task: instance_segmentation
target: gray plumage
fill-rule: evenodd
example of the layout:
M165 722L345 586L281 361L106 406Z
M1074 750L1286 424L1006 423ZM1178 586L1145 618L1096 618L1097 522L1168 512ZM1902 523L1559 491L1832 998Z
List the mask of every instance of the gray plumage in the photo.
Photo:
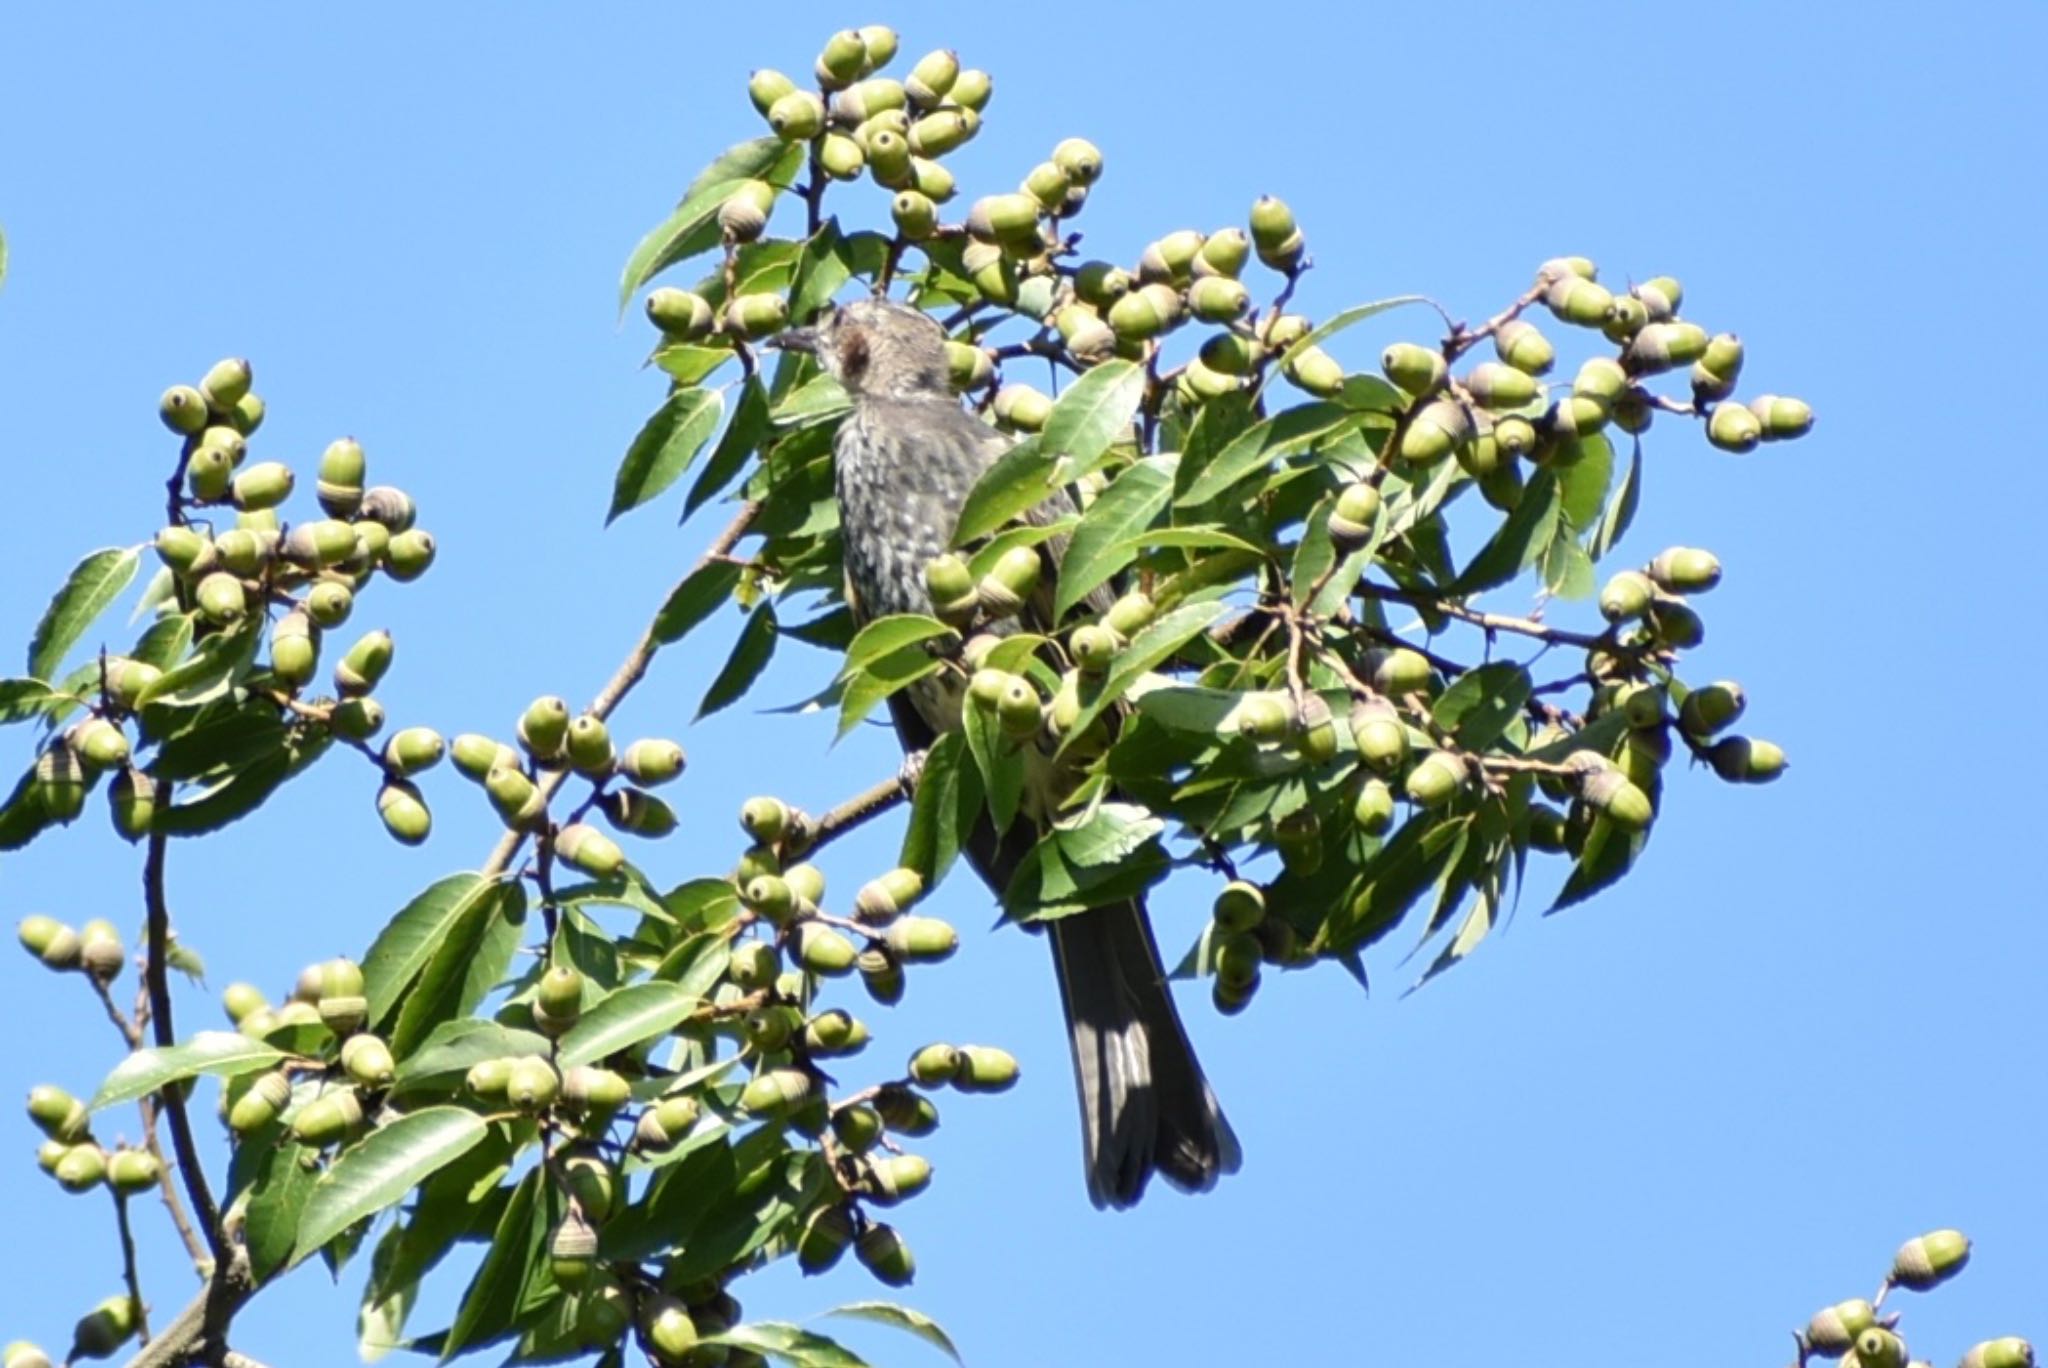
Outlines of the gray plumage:
M964 410L950 389L942 329L921 312L883 300L868 300L840 308L784 345L812 350L856 401L835 439L835 470L849 599L858 622L896 613L930 613L923 575L929 561L946 551L963 502L984 469L1008 446L1008 439ZM1236 1139L1199 1067L1173 1003L1143 903L1132 901L1053 921L1048 925L1069 1033L1082 1112L1087 1185L1093 1203L1122 1208L1137 1202L1154 1171L1184 1190L1203 1191L1240 1164ZM896 727L905 750L922 750L959 721L958 689L931 682L890 699ZM1037 837L1021 820L1000 838L985 818L968 843L969 861L998 896ZM1025 611L1029 629L1051 631L1043 602ZM1072 508L1062 492L1032 516L1056 517ZM1027 749L1023 760L1046 778L1046 758ZM1055 541L1045 548L1055 562L1064 547Z

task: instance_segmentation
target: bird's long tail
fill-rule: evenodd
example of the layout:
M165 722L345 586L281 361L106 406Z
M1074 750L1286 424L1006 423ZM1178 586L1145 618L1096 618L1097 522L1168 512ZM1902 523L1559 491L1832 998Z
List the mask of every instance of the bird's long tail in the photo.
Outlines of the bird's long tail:
M1173 1002L1143 903L1125 902L1051 921L1050 936L1067 1020L1083 1119L1087 1185L1094 1205L1127 1208L1139 1200L1153 1171L1184 1191L1204 1191L1240 1166L1239 1144L1199 1065Z

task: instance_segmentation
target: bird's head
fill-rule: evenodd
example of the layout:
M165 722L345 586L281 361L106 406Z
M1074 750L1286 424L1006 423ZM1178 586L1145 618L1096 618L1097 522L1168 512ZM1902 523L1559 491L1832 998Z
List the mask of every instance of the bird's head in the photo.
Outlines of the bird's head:
M824 370L854 396L914 397L928 395L951 397L945 333L938 323L920 310L880 298L859 300L830 310L811 327L788 330L774 341L782 349L814 353Z

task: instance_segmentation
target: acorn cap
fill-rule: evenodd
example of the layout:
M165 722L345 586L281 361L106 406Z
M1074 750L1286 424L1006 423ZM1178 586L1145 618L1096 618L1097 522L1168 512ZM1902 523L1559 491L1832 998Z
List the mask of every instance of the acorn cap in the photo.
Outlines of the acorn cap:
M1502 325L1494 334L1494 349L1501 361L1532 376L1547 375L1555 361L1555 348L1533 323L1519 318Z
M293 1136L301 1144L316 1148L323 1148L341 1141L363 1121L363 1114L360 1099L353 1087L330 1090L307 1102L298 1112L291 1123Z

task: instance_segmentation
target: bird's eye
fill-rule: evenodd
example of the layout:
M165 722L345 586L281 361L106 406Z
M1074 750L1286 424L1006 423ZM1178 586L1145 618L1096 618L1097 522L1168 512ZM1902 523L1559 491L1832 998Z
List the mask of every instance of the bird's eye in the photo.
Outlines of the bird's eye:
M837 338L839 369L843 377L857 379L867 367L870 357L869 343L865 331L857 328L848 328Z

